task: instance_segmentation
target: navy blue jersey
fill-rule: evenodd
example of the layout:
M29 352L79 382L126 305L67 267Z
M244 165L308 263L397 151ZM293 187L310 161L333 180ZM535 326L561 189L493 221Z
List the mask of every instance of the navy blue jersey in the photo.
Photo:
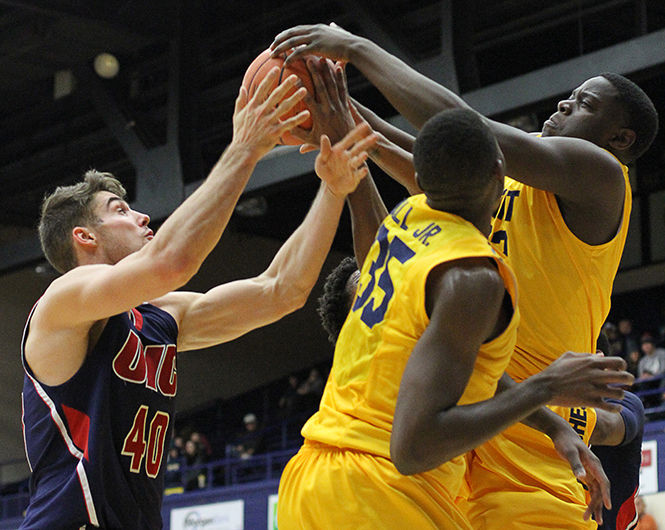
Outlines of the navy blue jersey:
M29 331L30 316L26 325L21 350L25 372L23 392L23 419L26 453L32 473L30 481L30 502L22 528L77 528L84 525L127 529L162 528L161 505L167 445L171 437L174 414L174 398L177 386L176 363L177 324L170 314L150 304L144 304L136 309L110 318L97 343L74 376L59 386L48 386L38 382L25 361L25 341Z

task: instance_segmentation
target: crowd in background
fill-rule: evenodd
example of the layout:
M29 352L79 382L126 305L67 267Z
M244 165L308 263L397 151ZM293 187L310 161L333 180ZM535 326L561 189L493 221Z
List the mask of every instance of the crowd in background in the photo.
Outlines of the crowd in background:
M304 423L318 408L325 384L322 372L326 367L315 366L303 373L294 373L283 379L239 397L217 404L216 416L222 419L225 428L220 428L220 423L210 426L210 420L193 414L176 421L176 431L169 448L165 481L167 490L171 488L190 490L205 488L209 479L204 464L210 461L224 459L249 460L270 450L269 434L276 431L282 423L288 422L292 448L298 447L302 441L299 435L300 429ZM263 394L265 404L261 420L256 411L245 408L248 404L256 403L258 394ZM244 411L239 425L229 426L229 411Z
M640 394L645 393L642 397L646 408L656 407L662 404L665 396L665 343L663 333L665 329L635 331L631 319L619 319L616 325L610 322L605 323L603 329L610 343L610 354L620 356L627 361L628 370L637 378L632 390Z

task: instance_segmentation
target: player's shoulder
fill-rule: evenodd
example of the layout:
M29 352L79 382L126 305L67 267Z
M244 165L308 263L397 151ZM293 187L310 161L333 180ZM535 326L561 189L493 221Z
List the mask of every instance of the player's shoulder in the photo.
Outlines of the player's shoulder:
M179 325L187 311L191 308L194 303L200 299L203 295L202 293L187 291L181 291L179 290L170 292L156 299L149 301L150 304L169 314L175 321Z
M468 257L442 263L437 266L431 271L428 282L432 281L432 287L439 291L471 293L500 294L505 290L504 282L495 263L488 257L478 256L476 257Z

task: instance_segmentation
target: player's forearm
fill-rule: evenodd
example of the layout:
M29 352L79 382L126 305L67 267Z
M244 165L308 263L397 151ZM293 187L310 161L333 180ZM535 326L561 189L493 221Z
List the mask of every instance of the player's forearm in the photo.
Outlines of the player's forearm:
M335 196L328 188L326 184L322 183L315 199L304 221L279 250L263 277L272 279L275 285L275 296L283 300L292 300L292 311L304 304L317 280L333 241L344 204L344 197Z
M354 252L357 264L361 268L372 244L377 231L384 218L388 215L387 209L370 174L368 174L358 185L355 191L347 197L351 218Z
M416 181L412 154L408 152L381 135L379 135L379 140L376 147L370 154L370 158L385 172L392 178L406 188L409 194L414 195L422 192Z
M413 149L413 145L415 138L410 134L396 127L380 117L371 110L354 99L352 99L354 105L363 118L368 122L374 131L382 135L391 142L408 152L411 153Z
M386 98L396 110L418 129L431 117L441 110L453 108L468 108L467 104L458 96L449 90L421 74L399 59L379 47L367 39L359 38L354 41L349 51L350 60Z
M398 470L404 474L414 474L430 470L480 445L507 428L535 411L550 399L546 390L538 385L526 382L516 387L505 391L488 400L467 405L454 406L449 409L438 412L434 417L424 418L420 428L411 430L410 441L391 440L391 454ZM392 450L398 447L402 446L402 451Z
M569 424L560 416L545 406L543 406L528 416L521 420L521 423L539 431L549 436L553 436L558 429L570 429ZM499 381L497 388L497 394L519 385L505 372Z
M205 258L216 245L228 222L236 204L258 160L253 151L242 145L231 143L215 165L202 185L184 202L173 213L164 223L155 236L152 242L144 248L159 263L164 263L180 272L185 280L196 272Z

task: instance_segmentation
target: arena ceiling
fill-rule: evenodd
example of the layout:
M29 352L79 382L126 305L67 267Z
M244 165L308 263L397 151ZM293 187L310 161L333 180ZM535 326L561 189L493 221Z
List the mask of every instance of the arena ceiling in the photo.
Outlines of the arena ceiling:
M148 212L157 221L164 218L205 176L231 138L232 105L246 67L280 30L300 23L332 22L374 40L433 78L453 86L478 109L493 116L537 129L559 98L589 76L608 69L626 74L643 85L665 117L665 3L659 0L323 0L268 1L204 0L141 2L126 0L0 0L0 282L3 344L0 355L0 461L21 456L19 342L24 316L52 277L44 264L34 232L41 197L57 185L73 183L88 167L113 172L125 183L134 206ZM302 219L317 186L311 173L312 159L287 148L277 150L256 172L222 243L191 287L204 289L218 282L261 272L279 245ZM189 408L215 398L233 395L330 355L330 349L316 323L312 304L276 325L221 348L195 354L181 363L180 408ZM662 137L633 171L638 192L664 188ZM349 70L350 93L388 119L394 114L389 105L354 69ZM119 60L119 73L111 79L100 78L93 70L94 57L105 52L114 54ZM344 222L331 261L350 250L348 221ZM400 190L378 174L389 206L401 196Z

